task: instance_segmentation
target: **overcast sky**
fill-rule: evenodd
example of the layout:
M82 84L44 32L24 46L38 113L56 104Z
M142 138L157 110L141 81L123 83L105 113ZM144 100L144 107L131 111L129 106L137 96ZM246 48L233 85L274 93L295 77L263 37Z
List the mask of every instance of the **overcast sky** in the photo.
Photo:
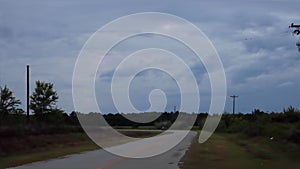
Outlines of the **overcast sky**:
M229 96L234 94L239 96L236 109L241 112L251 112L255 107L267 111L279 111L290 105L300 108L300 55L295 44L298 37L292 36L291 31L288 27L292 22L300 24L300 0L235 0L202 2L198 0L185 1L166 1L124 0L120 1L108 0L97 1L55 0L50 1L32 0L21 1L11 0L0 0L0 86L7 85L22 102L22 109L26 106L25 76L26 65L31 64L31 92L34 88L34 81L39 80L53 83L60 98L57 105L70 113L74 109L72 98L72 76L75 63L81 49L90 36L100 28L109 22L122 16L139 12L161 12L176 15L193 23L207 35L217 50L224 66L227 80L227 98L225 111L232 112L232 101ZM200 112L208 111L210 103L210 86L206 71L201 63L193 64L192 59L193 53L170 39L158 36L141 36L130 39L118 45L108 54L104 60L103 66L99 68L95 89L101 111L105 113L116 112L110 93L110 83L114 69L122 59L134 51L145 48L161 48L183 56L192 68L193 73L198 75L197 79L201 99ZM148 96L153 89L160 89L164 91L168 100L166 111L173 110L174 105L179 105L180 99L179 90L175 81L169 75L157 70L141 71L132 82L130 89L131 101L138 110L145 111L150 107Z

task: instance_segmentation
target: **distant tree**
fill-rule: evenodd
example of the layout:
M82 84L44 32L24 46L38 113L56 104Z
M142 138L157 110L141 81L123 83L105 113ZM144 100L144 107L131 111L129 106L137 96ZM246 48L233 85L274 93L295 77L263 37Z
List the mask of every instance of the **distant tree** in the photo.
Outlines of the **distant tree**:
M53 84L39 81L36 81L36 87L33 93L30 97L30 107L35 115L41 115L43 114L52 112L53 110L57 110L56 105L57 102L59 97L58 96L56 92L53 88Z
M300 117L299 112L299 110L298 110L292 106L287 107L289 108L283 110L285 118L285 121L288 122L296 122L298 121Z
M10 89L5 86L3 87L5 88L0 87L0 110L1 116L9 114L19 113L22 110L15 108L21 104L21 101L16 99L13 95L13 93Z
M254 109L252 112L252 114L256 115L260 115L264 114L264 112L258 109Z
M287 109L283 109L283 111L285 114L298 113L300 112L297 110L297 109L290 105Z
M19 115L25 114L25 111L23 109L19 108L17 108L14 112L14 114Z
M80 124L78 119L77 116L77 112L73 111L72 111L69 117L70 121L71 124L74 125L79 125Z
M43 117L42 121L48 123L48 124L52 124L56 125L65 124L65 117L64 113L65 114L63 110L55 108L48 112L44 114L43 113Z

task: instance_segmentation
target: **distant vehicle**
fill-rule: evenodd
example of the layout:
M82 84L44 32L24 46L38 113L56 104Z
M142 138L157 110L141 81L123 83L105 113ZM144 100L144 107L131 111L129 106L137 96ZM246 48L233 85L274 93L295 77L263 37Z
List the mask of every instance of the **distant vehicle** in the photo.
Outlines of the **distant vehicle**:
M163 126L162 125L161 130L167 130L168 129L167 126Z

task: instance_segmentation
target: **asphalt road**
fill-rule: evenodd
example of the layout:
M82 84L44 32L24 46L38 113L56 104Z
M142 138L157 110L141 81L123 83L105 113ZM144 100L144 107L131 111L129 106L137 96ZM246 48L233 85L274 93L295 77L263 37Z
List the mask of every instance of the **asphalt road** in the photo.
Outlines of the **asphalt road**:
M179 144L168 151L162 154L151 157L145 158L129 158L117 156L106 151L102 149L80 153L46 161L37 162L17 167L11 169L179 169L178 164L190 145L192 141L196 135L196 132L190 132L184 140L179 143ZM140 141L132 142L109 148L114 152L118 152L120 155L126 151L128 154L128 148L130 149L130 153L134 153L135 156L139 156L143 157L148 155L149 151L153 150L155 152L157 148L159 148L158 144L168 144L169 140L171 143L175 137L179 137L181 133L179 132L173 132L175 133L168 134L161 136L165 139L154 140L148 139L150 140L144 139Z

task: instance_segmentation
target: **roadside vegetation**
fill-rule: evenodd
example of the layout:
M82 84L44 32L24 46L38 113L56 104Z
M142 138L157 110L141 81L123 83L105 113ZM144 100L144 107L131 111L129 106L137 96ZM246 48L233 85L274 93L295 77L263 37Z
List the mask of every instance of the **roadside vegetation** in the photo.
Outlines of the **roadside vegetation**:
M184 168L214 168L214 164L219 164L226 168L281 168L285 165L289 168L297 168L293 166L299 165L300 149L300 110L290 106L281 112L275 112L267 113L255 108L252 113L245 114L241 113L235 114L224 113L213 137L203 144L194 143L187 155L185 159ZM28 116L23 109L19 108L22 102L13 96L13 92L6 86L0 88L0 168L18 165L31 162L99 148L89 138L83 131L77 118L78 112L73 111L68 113L56 105L60 97L55 90L53 84L45 82L37 81L35 89L30 97L30 104L31 114ZM141 138L154 136L160 132L148 132L144 130L168 129L174 122L180 112L162 112L157 119L148 123L137 123L125 118L120 113L103 115L106 121L113 127L128 136ZM198 113L193 129L199 131L201 130L208 115L207 113ZM157 112L148 112L143 114L157 116ZM93 115L96 113L92 112L87 115ZM223 168L219 166L216 168Z
M83 131L77 118L77 112L66 113L61 109L56 106L59 98L58 94L54 89L53 84L39 81L37 81L35 90L30 97L30 108L32 113L28 116L26 114L24 110L20 108L21 101L14 97L12 91L6 86L0 88L0 168L10 167L37 161L44 160L85 151L99 149L100 147L95 144ZM114 115L110 114L105 116L111 124L115 123L114 127L124 134L131 137L141 138L150 137L158 134L161 132L154 132L131 130L128 129L135 129L139 126L129 121L120 115ZM155 129L157 128L145 126L143 129Z
M224 169L234 168L255 169L271 168L276 169L299 168L300 164L300 111L291 106L278 113L266 113L257 109L256 109L250 114L223 114L217 130L207 142L200 144L195 140L191 147L184 158L183 169L195 169L202 168L209 169L213 168Z
M1 148L0 163L0 168L12 167L32 162L44 160L81 152L86 151L98 149L100 148L94 143L83 133L79 133L73 132L75 133L53 134L31 135L19 137L9 137L1 138L0 143Z
M215 168L220 169L230 169L234 168L253 169L270 169L268 168L276 169L299 168L300 162L300 152L299 145L292 143L287 143L283 144L279 142L274 141L262 136L248 137L239 134L219 133L218 132L213 134L211 138L207 142L200 144L195 140L192 144L190 149L182 160L184 162L182 169L196 169L200 168L207 169L211 169Z
M233 115L234 114L224 114L219 125L217 129L218 132L227 133L237 133L245 137L251 138L254 137L259 136L267 138L275 142L286 143L294 143L300 145L300 111L290 105L288 108L283 110L283 112L276 113L274 112L270 113L266 113L257 109L256 109L250 114L241 114L241 113Z

